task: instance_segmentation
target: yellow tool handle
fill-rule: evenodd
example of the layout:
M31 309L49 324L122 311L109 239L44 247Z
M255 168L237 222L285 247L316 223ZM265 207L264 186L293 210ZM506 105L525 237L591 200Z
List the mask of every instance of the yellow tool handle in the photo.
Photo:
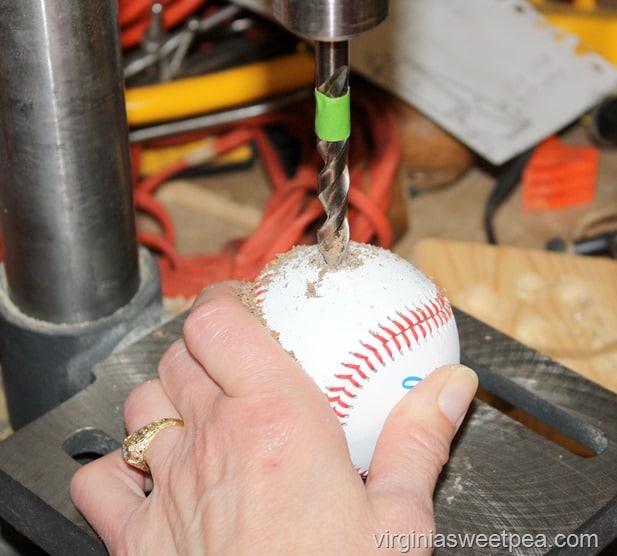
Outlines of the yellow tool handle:
M267 97L292 91L314 83L314 60L310 54L303 52L294 54L197 77L182 79L166 83L149 86L130 88L126 90L126 107L129 126L138 126L163 121L179 119L205 113L212 112L256 101Z

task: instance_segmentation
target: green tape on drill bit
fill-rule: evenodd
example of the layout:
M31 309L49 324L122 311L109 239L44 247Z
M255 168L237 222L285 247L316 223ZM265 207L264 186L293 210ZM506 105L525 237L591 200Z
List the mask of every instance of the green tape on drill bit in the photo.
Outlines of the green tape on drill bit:
M349 137L351 129L350 114L350 92L348 87L346 94L339 97L329 97L316 89L315 92L316 105L315 126L315 131L318 138L325 141L334 142L345 140Z

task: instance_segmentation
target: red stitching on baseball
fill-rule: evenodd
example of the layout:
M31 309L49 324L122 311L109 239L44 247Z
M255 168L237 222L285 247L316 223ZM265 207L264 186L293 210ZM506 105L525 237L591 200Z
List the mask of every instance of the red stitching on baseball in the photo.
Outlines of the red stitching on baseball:
M415 324L411 319L401 312L397 312L398 315L402 318L404 322L404 326L406 326L406 330L412 334L413 338L416 342L419 340L419 336L415 330ZM411 347L411 344L408 346Z
M343 401L340 396L329 396L328 399L331 404L334 404L339 406L345 409L349 409L352 405L347 402ZM340 392L343 394L349 396L351 395L347 392Z
M385 362L383 351L390 359L394 359L394 353L389 344L393 343L398 352L402 353L401 337L408 349L413 349L413 343L417 344L431 334L448 323L453 315L452 308L443 294L437 293L435 297L422 305L411 309L407 307L402 311L396 311L396 318L387 317L396 330L380 324L379 328L388 335L382 334L369 330L369 335L378 341L374 343L361 341L360 344L365 351L351 351L350 355L354 360L340 363L344 368L349 369L351 373L334 374L335 378L342 382L338 385L327 387L328 393L337 395L328 395L328 400L334 412L344 426L349 415L346 410L353 409L352 401L356 396L355 391L362 389L362 383L370 380L370 373L378 373L378 365L373 364L373 359L383 366ZM256 303L262 302L267 288L257 281L253 285Z
M363 380L367 379L367 375L364 373L362 371L359 364L345 363L341 364L347 368L354 370ZM376 372L376 369L372 368L373 371ZM357 354L353 354L351 355L355 355Z
M382 325L380 325L380 328L389 334L396 347L397 351L401 352L401 347L402 347L397 337L398 335L397 333L389 328Z
M376 368L375 367L370 360L370 356L366 355L356 352L351 352L349 353L358 359L359 359L367 365L371 371L376 372ZM342 365L346 366L348 365L344 364ZM350 367L353 364L349 364Z
M355 379L353 374L335 374L336 378L340 380L348 380L354 387L359 388L361 387L361 384ZM364 379L366 379L366 375L365 375L358 370L358 374Z
M374 344L359 342L366 349L367 353L352 352L353 357L362 362L375 374L378 370L371 360L371 356L375 357L379 363L384 364L384 357L379 353L382 349L391 359L395 358L392 350L387 343L392 342L400 353L402 345L398 337L402 337L406 345L410 349L414 348L409 336L412 336L416 344L446 324L452 318L453 312L449 302L443 294L437 293L436 297L420 306L413 309L407 307L402 311L396 311L396 318L388 318L398 331L379 324L380 329L388 333L389 337L370 331L370 335L379 341ZM367 374L360 365L347 362L342 362L343 367L353 370L353 374L335 374L336 378L342 381L346 388L336 387L336 391L340 392L340 396L348 396L352 399L356 397L355 391L361 388L362 382L368 380ZM334 411L344 427L349 416L348 412L343 415L333 406ZM336 405L341 405L344 401L337 398ZM335 387L330 387L327 391L333 391ZM350 410L354 407L350 405Z
M348 417L348 413L339 409L347 410L353 407L350 403L343 401L341 394L353 399L354 395L347 391L345 387L334 387L326 389L330 392L335 393L340 393L341 395L335 396L328 396L328 400L333 410L337 416L341 419L345 419Z
M371 334L381 342L381 348L384 349L390 358L391 359L393 359L393 354L388 345L388 343L391 339L386 338L375 332L371 332ZM381 326L380 324L380 328L382 328Z
M255 301L258 303L262 302L266 291L266 288L258 281L257 281L253 283L253 292L255 297Z
M362 342L360 342L360 344L372 353L379 362L384 366L385 362L383 358L379 352L379 348L372 345L368 343ZM371 370L375 370L373 367Z
M418 311L421 316L418 323L415 324L420 328L424 339L429 334L426 330L426 325L429 325L429 331L430 333L430 325L429 316L425 312L426 306L422 307L424 308L419 308Z
M411 342L407 334L408 330L403 323L391 319L392 323L399 329L399 333L403 338L405 341L407 347L410 348L411 346ZM396 312L398 313L396 314L400 316L400 312Z

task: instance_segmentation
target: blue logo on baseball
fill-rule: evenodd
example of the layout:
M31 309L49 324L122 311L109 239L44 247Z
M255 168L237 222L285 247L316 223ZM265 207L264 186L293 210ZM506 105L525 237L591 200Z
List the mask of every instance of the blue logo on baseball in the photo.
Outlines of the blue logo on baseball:
M411 389L419 383L422 379L421 377L413 376L407 376L402 382L402 387L405 389Z

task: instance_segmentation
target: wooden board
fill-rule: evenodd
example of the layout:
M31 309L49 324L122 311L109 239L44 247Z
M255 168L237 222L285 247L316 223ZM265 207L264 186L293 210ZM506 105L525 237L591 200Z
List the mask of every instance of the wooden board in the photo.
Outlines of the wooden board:
M607 258L597 258L547 252L540 250L432 239L421 240L409 253L399 253L413 262L440 286L454 305L523 343L554 358L569 368L617 393L617 262Z

